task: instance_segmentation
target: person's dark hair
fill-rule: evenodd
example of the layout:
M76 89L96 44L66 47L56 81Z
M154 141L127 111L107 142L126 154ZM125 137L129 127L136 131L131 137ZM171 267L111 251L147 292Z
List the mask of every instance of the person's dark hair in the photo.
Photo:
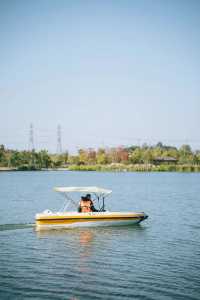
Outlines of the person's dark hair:
M86 201L87 199L87 197L81 196L81 200Z
M88 199L92 198L91 197L91 194L87 194L86 197Z

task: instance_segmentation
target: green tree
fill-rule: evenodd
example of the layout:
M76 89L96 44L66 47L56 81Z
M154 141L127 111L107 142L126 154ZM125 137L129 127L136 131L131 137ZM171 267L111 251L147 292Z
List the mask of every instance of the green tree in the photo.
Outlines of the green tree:
M182 153L187 154L191 154L192 152L190 145L185 144L181 146L179 150L181 154Z
M179 150L179 156L180 154L179 161L181 163L187 163L192 161L193 159L193 154L190 146L186 144L184 145L182 145Z
M98 150L96 155L96 159L98 164L106 164L107 162L107 157L105 149L101 148L99 149Z
M156 146L156 148L155 146L152 150L152 153L153 159L158 159L156 158L162 157L163 153L163 151L161 147Z
M129 154L129 161L134 164L137 164L142 162L142 152L141 148L137 147L139 148L136 148L133 152L132 150Z
M197 150L195 153L194 157L194 161L196 164L200 164L200 150Z
M47 150L41 150L38 154L37 158L37 162L36 162L40 169L41 168L49 168L51 165L52 164L51 159L49 155Z
M153 160L153 155L151 149L148 149L144 151L142 155L142 158L145 163L151 163Z
M13 167L20 167L18 166L22 165L22 158L21 153L17 151L13 151L10 158L10 165Z
M163 142L159 142L156 144L156 148L159 148L162 149L166 147L161 143Z
M77 155L69 155L68 159L68 163L71 164L73 164L78 165L79 163L79 156Z
M4 145L0 145L0 166L7 166L8 165L8 161L6 155L6 151Z

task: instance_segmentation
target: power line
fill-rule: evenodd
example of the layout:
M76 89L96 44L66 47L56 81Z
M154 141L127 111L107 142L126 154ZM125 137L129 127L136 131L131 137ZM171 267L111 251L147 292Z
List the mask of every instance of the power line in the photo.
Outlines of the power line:
M33 151L35 149L34 144L34 132L33 125L31 122L29 132L29 147L28 147L30 151Z
M61 131L61 127L62 126L58 125L57 130L57 152L58 154L62 153L62 142Z

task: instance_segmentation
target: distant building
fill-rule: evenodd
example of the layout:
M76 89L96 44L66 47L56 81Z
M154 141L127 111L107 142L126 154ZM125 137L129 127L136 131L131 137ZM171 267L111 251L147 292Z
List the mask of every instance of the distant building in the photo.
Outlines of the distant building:
M156 164L175 164L179 161L175 158L173 157L158 157L154 159L153 158L153 163Z

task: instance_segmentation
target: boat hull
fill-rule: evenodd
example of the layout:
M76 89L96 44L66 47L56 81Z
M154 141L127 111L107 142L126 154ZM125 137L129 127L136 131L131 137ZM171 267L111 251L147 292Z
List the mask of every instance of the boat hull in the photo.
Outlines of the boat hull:
M139 223L144 220L148 217L145 213L121 213L117 212L113 213L107 212L100 212L98 213L71 213L73 214L66 213L58 214L60 213L54 214L40 214L36 215L36 224L37 228L41 228L54 227L58 228L61 227L66 227L70 228L79 227L104 226L114 226L131 225Z

